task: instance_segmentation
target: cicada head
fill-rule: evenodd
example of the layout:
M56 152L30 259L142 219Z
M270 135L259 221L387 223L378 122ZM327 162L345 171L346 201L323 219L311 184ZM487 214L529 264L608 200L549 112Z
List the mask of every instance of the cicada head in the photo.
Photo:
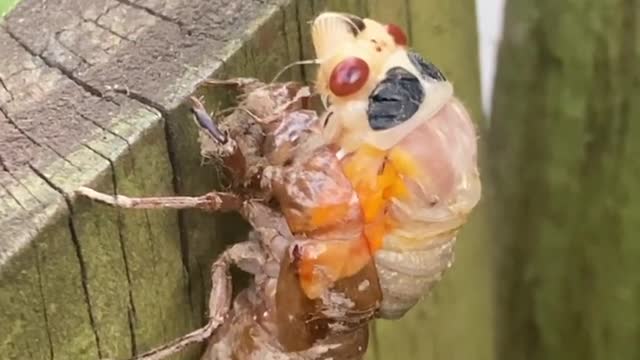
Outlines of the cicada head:
M319 15L314 21L312 27L312 38L319 66L316 79L316 91L328 102L330 117L326 120L325 134L329 139L337 141L346 151L356 148L364 142L381 149L387 149L396 144L413 129L440 110L453 96L452 87L441 71L409 48L406 33L399 27L392 24L382 24L370 19L363 19L347 14L330 12Z
M362 19L349 14L330 12L325 12L315 19L312 26L312 38L319 65L316 82L317 90L332 103L338 103L352 100L365 99L373 87L388 58L396 51L405 47L407 39L403 31L395 25L384 25L369 19Z

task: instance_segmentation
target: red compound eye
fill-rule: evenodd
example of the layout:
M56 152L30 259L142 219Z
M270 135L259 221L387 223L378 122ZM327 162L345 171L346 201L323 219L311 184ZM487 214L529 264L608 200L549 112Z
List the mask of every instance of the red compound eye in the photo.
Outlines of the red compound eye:
M335 67L330 76L329 85L331 91L337 96L347 96L353 94L362 88L368 79L369 73L369 66L363 59L356 57L349 57L342 61Z
M406 35L404 31L398 26L394 24L387 24L386 27L387 31L392 37L397 45L404 46L408 45L408 40Z

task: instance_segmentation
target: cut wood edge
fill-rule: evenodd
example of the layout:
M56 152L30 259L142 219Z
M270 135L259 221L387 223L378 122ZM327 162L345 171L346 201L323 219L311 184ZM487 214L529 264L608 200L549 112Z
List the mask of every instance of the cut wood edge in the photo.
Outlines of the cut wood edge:
M165 117L169 117L195 92L205 79L212 77L221 70L225 63L243 49L244 44L254 36L259 36L259 29L274 17L290 1L284 1L279 5L266 7L264 13L256 18L239 38L231 40L198 68L190 68L175 86L174 96L165 100L170 109L147 103L140 103L140 109L130 116L116 116L108 130L96 130L85 142L86 146L80 148L65 156L65 159L57 159L45 166L31 167L30 172L23 171L13 184L1 186L9 196L0 205L0 214L5 213L0 219L0 228L5 239L9 239L0 250L0 275L5 264L15 255L30 244L41 232L69 216L70 212L68 201L73 205L77 201L76 189L82 186L92 187L101 182L110 170L109 161L116 163L128 153L130 146L138 142L149 132L158 126L164 126ZM25 194L24 197L16 199L14 194ZM37 201L30 201L25 197L30 197Z

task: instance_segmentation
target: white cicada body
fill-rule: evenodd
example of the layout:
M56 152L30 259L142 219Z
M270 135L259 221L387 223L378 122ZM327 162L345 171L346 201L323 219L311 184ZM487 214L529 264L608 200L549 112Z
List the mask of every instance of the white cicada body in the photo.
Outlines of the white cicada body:
M388 318L400 317L427 293L453 261L453 246L458 231L480 199L481 188L477 164L476 131L468 112L454 94L452 85L438 69L406 46L406 36L397 26L337 13L326 13L319 16L314 23L312 32L319 62L317 89L327 102L324 131L327 140L341 148L343 170L358 193L367 223L367 236L374 258L383 297L378 316Z

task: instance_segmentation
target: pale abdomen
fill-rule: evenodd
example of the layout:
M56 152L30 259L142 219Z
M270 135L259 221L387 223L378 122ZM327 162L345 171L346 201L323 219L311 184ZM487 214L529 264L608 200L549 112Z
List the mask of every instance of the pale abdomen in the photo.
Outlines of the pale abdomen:
M452 238L447 242L431 249L408 252L381 250L377 252L375 257L379 280L383 295L383 299L379 312L379 317L390 319L400 318L422 298L427 295L435 284L439 282L445 270L450 267L454 259L453 246L456 238ZM407 269L403 264L412 264L413 269Z
M393 198L386 211L393 227L384 237L381 247L375 253L376 266L383 297L379 315L383 318L399 318L418 301L429 293L431 289L441 278L446 269L452 265L454 258L454 245L458 231L466 222L469 214L479 201L481 194L481 185L476 162L476 136L474 126L461 104L454 99L437 114L415 130L390 150L389 154L400 153L406 167L413 170L402 177L407 192L401 199Z

